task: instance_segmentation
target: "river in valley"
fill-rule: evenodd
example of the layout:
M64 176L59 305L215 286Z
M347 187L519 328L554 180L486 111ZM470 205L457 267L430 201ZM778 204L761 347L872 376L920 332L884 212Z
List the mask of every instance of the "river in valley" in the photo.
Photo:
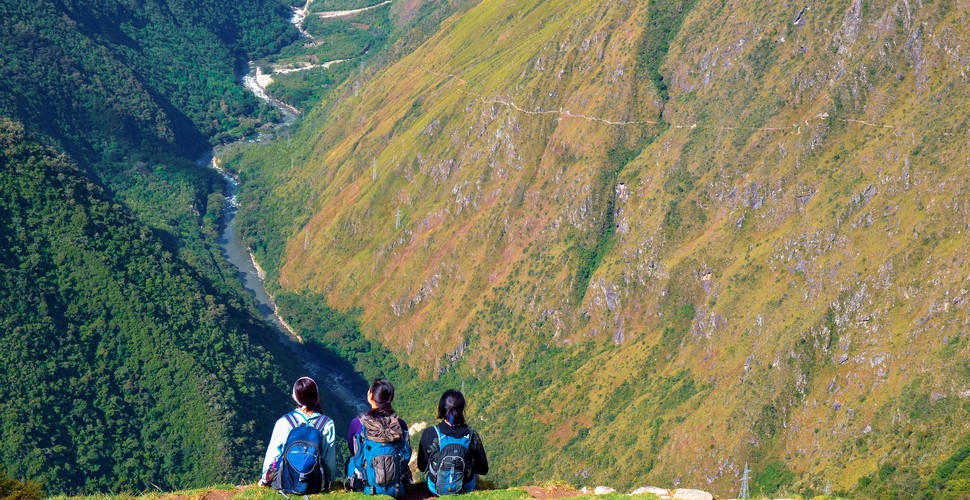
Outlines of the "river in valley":
M219 146L208 151L198 160L199 164L217 171L226 180L224 194L227 202L223 214L223 225L217 242L225 259L236 269L245 289L255 298L259 312L278 332L278 339L301 365L306 372L317 381L320 389L324 412L334 417L338 425L346 423L357 414L366 409L365 398L368 385L361 375L353 370L347 362L317 345L305 344L278 313L275 302L264 286L264 276L250 250L244 243L236 227L236 217L239 207L237 196L240 188L239 178L219 165L219 153L227 146ZM262 133L246 142L260 142L274 140L281 131L293 125L298 117L293 108L269 96L255 81L255 68L251 63L248 72L241 82L259 99L272 105L283 114L283 121L270 132Z

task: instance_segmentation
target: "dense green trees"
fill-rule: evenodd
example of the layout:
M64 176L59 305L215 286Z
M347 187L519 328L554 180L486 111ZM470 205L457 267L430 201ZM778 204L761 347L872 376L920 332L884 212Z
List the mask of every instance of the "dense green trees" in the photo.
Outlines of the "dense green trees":
M330 307L324 295L309 293L299 294L288 291L280 291L276 296L277 304L290 324L306 339L337 355L343 360L351 362L354 369L369 378L381 376L390 378L392 374L408 378L415 376L399 365L395 357L382 345L364 337L360 330L359 311L342 312Z
M0 467L13 478L43 481L47 493L140 490L253 479L267 428L287 405L284 388L291 373L268 353L272 334L243 295L234 270L222 261L214 239L222 214L221 178L197 165L194 159L209 143L246 135L276 115L236 83L240 62L277 50L297 36L285 5L275 0L206 0L199 2L88 0L31 3L0 1L0 67L4 68L4 85L0 87L0 317Z
M49 492L136 490L156 485L165 488L251 478L260 446L256 435L270 426L286 396L276 388L285 386L271 357L248 337L266 328L210 287L156 239L149 228L142 225L64 157L27 139L20 126L0 121L0 192L0 327L0 402L2 421L0 465L14 477L43 481Z
M285 22L285 6L269 0L226 1L211 0L194 4L147 2L139 8L120 1L76 1L63 4L4 2L0 24L5 34L0 40L0 65L4 66L7 87L0 92L0 113L23 122L28 129L52 136L67 147L89 147L116 157L123 146L142 147L161 144L185 151L195 150L209 137L237 136L252 128L257 100L235 82L235 69L245 57L274 51L297 36L294 29Z

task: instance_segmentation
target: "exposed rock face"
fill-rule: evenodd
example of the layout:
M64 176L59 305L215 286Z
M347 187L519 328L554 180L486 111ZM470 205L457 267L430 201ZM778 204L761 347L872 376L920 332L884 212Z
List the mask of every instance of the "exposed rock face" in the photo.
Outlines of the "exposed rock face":
M700 490L692 489L680 489L680 488L673 491L672 499L677 500L713 500L713 494Z

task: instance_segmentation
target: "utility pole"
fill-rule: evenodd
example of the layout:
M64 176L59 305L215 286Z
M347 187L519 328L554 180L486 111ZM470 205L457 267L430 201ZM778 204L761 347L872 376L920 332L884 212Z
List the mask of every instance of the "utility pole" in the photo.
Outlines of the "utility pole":
M376 183L377 178L376 161L376 159L372 164L372 181L375 181Z
M402 215L400 207L397 209L396 216L395 229L399 229L401 224L401 219Z
M750 470L746 462L741 481L741 487L738 498L741 499L746 499L750 498L749 491L749 486L748 482L750 478Z

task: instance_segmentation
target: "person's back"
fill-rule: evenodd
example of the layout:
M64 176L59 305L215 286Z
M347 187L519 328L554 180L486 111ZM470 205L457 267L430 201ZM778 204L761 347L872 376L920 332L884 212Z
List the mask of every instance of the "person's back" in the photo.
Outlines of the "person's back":
M396 415L391 405L393 398L393 386L385 380L375 380L368 394L368 401L371 405L371 410L353 420L348 431L348 445L353 456L348 461L347 474L351 489L369 494L380 494L395 497L401 497L411 482L410 470L407 465L411 454L410 441L406 423Z
M286 414L277 421L264 458L263 471L259 482L260 486L270 486L283 493L307 495L327 490L336 476L335 441L335 429L332 420L320 411L319 398L315 382L307 376L294 383L293 398L299 405L297 409Z
M438 418L443 420L433 427L426 429L422 435L418 456L418 469L427 472L427 485L430 492L436 495L443 495L470 492L475 489L478 475L488 473L488 462L480 436L464 422L464 396L456 390L447 390L439 401Z
M355 452L348 476L360 484L352 484L352 488L370 494L380 494L395 497L403 496L405 490L404 477L411 451L407 441L407 434L400 424L397 415L372 417L364 414L361 418L363 429L355 438Z

